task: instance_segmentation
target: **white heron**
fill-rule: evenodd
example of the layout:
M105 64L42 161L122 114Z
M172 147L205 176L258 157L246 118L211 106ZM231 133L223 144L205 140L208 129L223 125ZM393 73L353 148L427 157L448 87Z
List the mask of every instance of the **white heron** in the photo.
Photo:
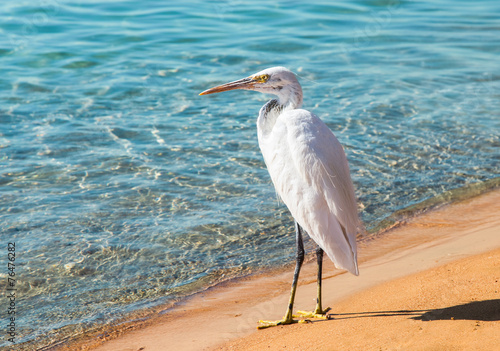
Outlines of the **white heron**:
M348 162L342 146L332 132L321 119L314 114L301 108L303 100L302 89L295 75L285 67L272 67L242 79L225 84L204 91L199 95L204 95L237 89L252 90L275 95L279 98L267 102L260 110L257 122L258 142L273 183L277 192L290 211L295 221L297 249L296 264L289 303L284 319L277 321L260 321L259 328L294 323L293 307L298 278L304 258L302 235L303 228L319 247L316 252L318 265L317 300L315 311L310 313L299 312L304 316L311 318L327 318L326 312L330 309L322 310L321 283L323 251L331 259L337 268L347 270L353 274L358 275L356 235L360 226L353 184L350 175Z

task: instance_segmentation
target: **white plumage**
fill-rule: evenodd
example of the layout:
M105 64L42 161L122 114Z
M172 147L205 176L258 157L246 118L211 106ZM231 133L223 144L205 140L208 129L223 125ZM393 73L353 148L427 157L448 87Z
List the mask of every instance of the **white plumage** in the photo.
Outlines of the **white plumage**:
M272 180L277 192L290 211L293 217L325 252L338 268L345 269L358 276L356 241L358 225L357 206L346 157L342 147L331 131L316 115L301 109L291 109L284 111L278 116L272 129L267 133L262 133L262 128L258 129L259 145ZM259 119L264 118L261 112Z

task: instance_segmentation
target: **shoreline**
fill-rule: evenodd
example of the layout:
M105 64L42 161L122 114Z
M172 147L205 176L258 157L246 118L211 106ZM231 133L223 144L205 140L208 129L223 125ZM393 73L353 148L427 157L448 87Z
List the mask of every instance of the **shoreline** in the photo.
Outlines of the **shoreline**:
M323 283L324 302L335 310L336 305L348 296L366 291L375 286L463 258L481 253L500 246L500 235L492 232L493 228L500 228L500 219L496 219L500 210L500 189L494 189L478 196L437 208L405 221L380 235L373 235L359 242L361 277L356 277L335 269L329 260L325 260ZM256 331L257 321L261 319L280 319L287 303L293 268L287 267L222 283L187 298L147 320L125 323L90 339L84 339L68 345L60 344L55 350L139 350L142 346L146 350L164 349L162 345L169 345L172 349L195 350L216 348L222 344L243 338L256 333L268 333L264 331ZM301 273L295 309L313 309L315 294L315 263L310 261L305 264ZM481 234L481 240L473 239Z

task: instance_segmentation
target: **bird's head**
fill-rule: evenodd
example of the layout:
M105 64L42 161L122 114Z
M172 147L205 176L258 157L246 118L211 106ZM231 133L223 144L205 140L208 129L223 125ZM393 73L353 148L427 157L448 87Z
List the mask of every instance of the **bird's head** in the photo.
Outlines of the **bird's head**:
M283 67L272 67L259 72L242 79L214 87L204 91L198 95L204 95L222 92L236 89L251 90L276 95L278 96L280 104L284 106L292 103L294 108L300 107L302 103L302 89L294 73Z

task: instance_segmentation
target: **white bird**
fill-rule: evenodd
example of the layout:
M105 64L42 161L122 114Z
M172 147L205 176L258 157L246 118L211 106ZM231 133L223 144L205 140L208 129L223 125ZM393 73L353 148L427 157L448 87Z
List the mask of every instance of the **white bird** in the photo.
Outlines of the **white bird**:
M297 258L290 299L285 317L278 321L261 321L259 328L294 323L293 306L299 273L304 257L302 234L302 227L317 244L318 278L318 294L316 308L313 313L299 312L309 318L326 318L328 309L322 310L321 291L322 260L324 251L337 267L358 275L356 236L360 226L353 184L350 175L348 162L342 146L332 132L321 119L314 114L301 108L303 100L302 89L295 75L285 67L272 67L245 78L203 91L200 95L204 95L237 89L252 90L276 95L277 99L270 100L261 108L257 120L258 142L273 183L277 192L290 211L295 221L297 245Z

